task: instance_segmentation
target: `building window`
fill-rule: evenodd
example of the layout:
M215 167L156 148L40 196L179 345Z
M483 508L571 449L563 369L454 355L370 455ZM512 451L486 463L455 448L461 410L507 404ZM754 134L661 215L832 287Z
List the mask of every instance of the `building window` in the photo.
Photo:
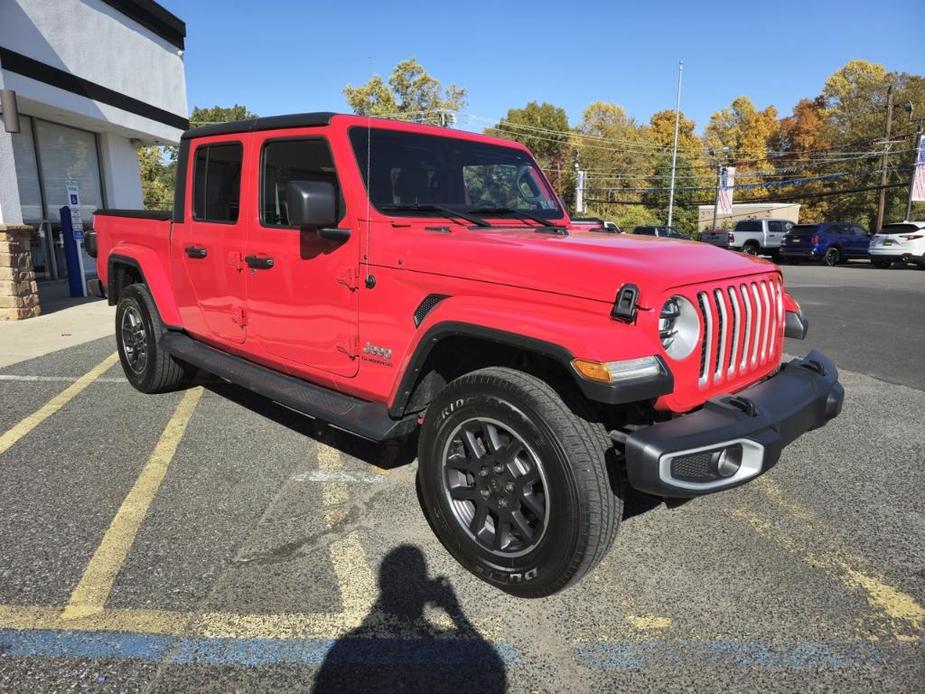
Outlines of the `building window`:
M38 158L41 170L41 179L47 207L45 218L54 222L60 222L59 209L68 204L67 183L70 178L78 185L80 201L79 210L83 223L89 223L92 213L97 209L103 207L102 190L96 138L94 133L36 119L34 124L38 149Z
M241 172L243 149L241 143L228 143L202 146L196 150L194 174L194 189L193 216L195 220L226 223L234 223L238 219L240 195Z
M29 117L20 117L21 131L12 135L13 155L18 186L22 216L25 223L40 222L44 217L42 207L42 200L37 161L34 145L32 122Z

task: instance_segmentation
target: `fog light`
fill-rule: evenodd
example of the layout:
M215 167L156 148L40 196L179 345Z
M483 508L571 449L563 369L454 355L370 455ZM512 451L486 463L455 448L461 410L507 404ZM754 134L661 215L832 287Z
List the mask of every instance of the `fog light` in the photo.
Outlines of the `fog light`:
M714 453L713 460L717 475L722 478L727 478L736 474L740 468L742 463L742 449L741 445L735 445Z

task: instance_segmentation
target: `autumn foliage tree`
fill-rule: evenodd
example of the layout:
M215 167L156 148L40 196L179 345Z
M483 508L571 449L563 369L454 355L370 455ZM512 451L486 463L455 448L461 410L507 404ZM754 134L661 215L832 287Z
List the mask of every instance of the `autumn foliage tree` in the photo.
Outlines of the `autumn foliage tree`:
M354 114L394 118L435 125L448 125L447 114L461 110L466 105L466 90L454 84L443 87L440 81L429 74L413 57L397 64L386 81L376 74L366 83L357 87L347 85L342 92Z

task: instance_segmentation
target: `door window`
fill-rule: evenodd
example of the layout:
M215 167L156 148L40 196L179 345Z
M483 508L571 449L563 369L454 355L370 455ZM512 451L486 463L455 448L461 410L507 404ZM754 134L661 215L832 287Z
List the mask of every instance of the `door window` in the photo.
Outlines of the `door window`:
M197 221L203 221L223 223L234 223L238 220L239 209L243 148L240 142L199 146L196 151L194 174L193 218Z
M338 192L338 204L337 217L342 218L344 210L343 200L339 193L339 188L334 163L327 142L322 139L289 139L268 141L263 148L261 179L261 221L263 225L286 227L290 225L287 208L287 188L290 181L319 181L332 183Z
M782 231L782 227L781 222L774 221L770 221L768 224L768 230L771 232L779 233Z

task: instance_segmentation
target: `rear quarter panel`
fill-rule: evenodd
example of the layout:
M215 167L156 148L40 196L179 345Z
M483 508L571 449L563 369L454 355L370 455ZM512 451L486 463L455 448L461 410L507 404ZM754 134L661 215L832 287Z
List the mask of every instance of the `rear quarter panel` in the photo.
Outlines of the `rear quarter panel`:
M93 225L97 234L98 250L98 274L104 286L109 286L109 274L113 264L123 259L135 262L152 294L163 321L169 325L179 327L182 323L177 309L169 271L170 233L171 221L104 214L97 214L94 218Z

